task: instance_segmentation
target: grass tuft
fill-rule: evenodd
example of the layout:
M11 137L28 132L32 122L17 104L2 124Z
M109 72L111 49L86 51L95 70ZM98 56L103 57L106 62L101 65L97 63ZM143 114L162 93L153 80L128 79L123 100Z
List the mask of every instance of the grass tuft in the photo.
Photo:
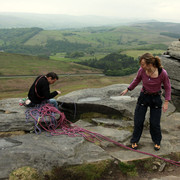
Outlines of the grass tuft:
M136 166L133 164L129 164L121 162L119 162L119 168L123 174L130 176L138 176L138 171L137 173Z
M79 165L64 167L59 167L55 168L50 172L52 173L46 174L46 179L49 180L60 180L58 179L65 180L96 180L103 176L103 175L107 170L111 163L110 159L105 161L102 161L94 163L90 163Z

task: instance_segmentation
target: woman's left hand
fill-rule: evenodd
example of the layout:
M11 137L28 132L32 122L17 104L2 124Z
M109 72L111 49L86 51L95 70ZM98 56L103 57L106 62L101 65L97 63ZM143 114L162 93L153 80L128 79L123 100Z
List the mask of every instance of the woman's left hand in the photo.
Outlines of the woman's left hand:
M168 108L168 101L165 101L162 108L163 108L163 112L166 112Z

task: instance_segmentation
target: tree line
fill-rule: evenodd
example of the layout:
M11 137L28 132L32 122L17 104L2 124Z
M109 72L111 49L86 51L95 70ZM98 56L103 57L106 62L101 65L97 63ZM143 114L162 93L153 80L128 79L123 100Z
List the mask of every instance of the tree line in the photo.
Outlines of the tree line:
M43 56L41 55L48 57L52 54L55 54L59 52L64 52L68 51L69 52L79 50L81 51L87 48L88 47L90 47L90 45L86 44L77 43L73 43L66 41L61 41L49 40L45 46L41 46L37 45L33 46L20 44L13 44L2 46L1 45L1 49L5 51L5 52L14 53L26 54L30 55L34 55Z
M105 57L98 60L95 58L78 62L77 63L92 67L100 69L102 69L104 74L106 75L115 76L121 76L128 75L134 73L138 70L139 67L138 60L135 60L134 58L118 52L113 52L115 53L111 53L106 56Z

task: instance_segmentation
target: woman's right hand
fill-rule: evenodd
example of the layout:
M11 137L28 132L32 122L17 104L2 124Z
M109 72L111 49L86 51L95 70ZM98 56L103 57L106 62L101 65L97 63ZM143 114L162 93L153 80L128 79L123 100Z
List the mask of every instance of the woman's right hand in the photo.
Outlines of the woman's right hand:
M126 90L122 91L120 95L122 96L125 95L128 91L128 89L124 89Z

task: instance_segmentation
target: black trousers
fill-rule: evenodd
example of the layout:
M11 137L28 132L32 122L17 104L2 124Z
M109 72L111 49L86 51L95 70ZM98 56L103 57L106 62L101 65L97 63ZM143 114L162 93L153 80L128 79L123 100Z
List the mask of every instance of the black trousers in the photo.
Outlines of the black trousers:
M150 107L150 132L152 140L154 143L160 145L161 139L162 139L160 123L162 108L162 102L161 97L159 94L155 95L143 94L145 93L141 92L139 97L137 103L135 111L134 120L134 130L133 135L131 141L131 143L138 143L142 134L143 129L144 125L145 117L147 110L148 107Z

